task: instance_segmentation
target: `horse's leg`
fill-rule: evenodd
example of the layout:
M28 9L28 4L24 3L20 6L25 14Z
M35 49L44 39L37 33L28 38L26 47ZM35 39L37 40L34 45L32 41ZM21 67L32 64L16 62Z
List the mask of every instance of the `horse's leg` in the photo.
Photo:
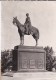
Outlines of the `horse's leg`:
M24 34L22 37L22 46L24 43Z
M22 36L20 36L20 45L22 45Z
M38 40L36 38L36 47L38 44Z
M23 45L24 43L24 35L23 37Z

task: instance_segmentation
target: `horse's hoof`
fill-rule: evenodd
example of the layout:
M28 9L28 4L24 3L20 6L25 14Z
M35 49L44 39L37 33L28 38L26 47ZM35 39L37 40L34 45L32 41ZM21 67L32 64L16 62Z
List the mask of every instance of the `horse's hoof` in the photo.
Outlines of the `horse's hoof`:
M34 46L37 47L37 45Z
M23 44L20 44L20 46L23 46Z

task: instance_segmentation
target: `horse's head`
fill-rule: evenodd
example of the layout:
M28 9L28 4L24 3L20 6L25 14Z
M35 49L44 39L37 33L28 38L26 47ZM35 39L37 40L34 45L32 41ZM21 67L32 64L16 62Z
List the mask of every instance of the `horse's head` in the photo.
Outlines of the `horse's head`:
M13 24L18 26L22 25L17 18L18 17L13 17L13 23L12 21Z
M16 24L17 22L17 17L13 17L13 22L11 23Z

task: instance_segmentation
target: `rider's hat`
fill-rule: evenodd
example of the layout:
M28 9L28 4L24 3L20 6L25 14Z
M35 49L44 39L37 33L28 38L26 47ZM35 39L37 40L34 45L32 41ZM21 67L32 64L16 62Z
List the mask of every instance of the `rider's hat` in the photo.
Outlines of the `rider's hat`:
M26 13L26 16L29 16L29 13Z

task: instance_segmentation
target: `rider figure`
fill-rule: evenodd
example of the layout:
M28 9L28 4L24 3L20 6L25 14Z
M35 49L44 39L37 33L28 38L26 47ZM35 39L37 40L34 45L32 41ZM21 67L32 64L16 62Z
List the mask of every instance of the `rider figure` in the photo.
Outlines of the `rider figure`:
M29 34L30 34L31 30L31 21L29 15L29 13L27 13L26 16L26 20L24 24L24 25L26 29L26 33Z

